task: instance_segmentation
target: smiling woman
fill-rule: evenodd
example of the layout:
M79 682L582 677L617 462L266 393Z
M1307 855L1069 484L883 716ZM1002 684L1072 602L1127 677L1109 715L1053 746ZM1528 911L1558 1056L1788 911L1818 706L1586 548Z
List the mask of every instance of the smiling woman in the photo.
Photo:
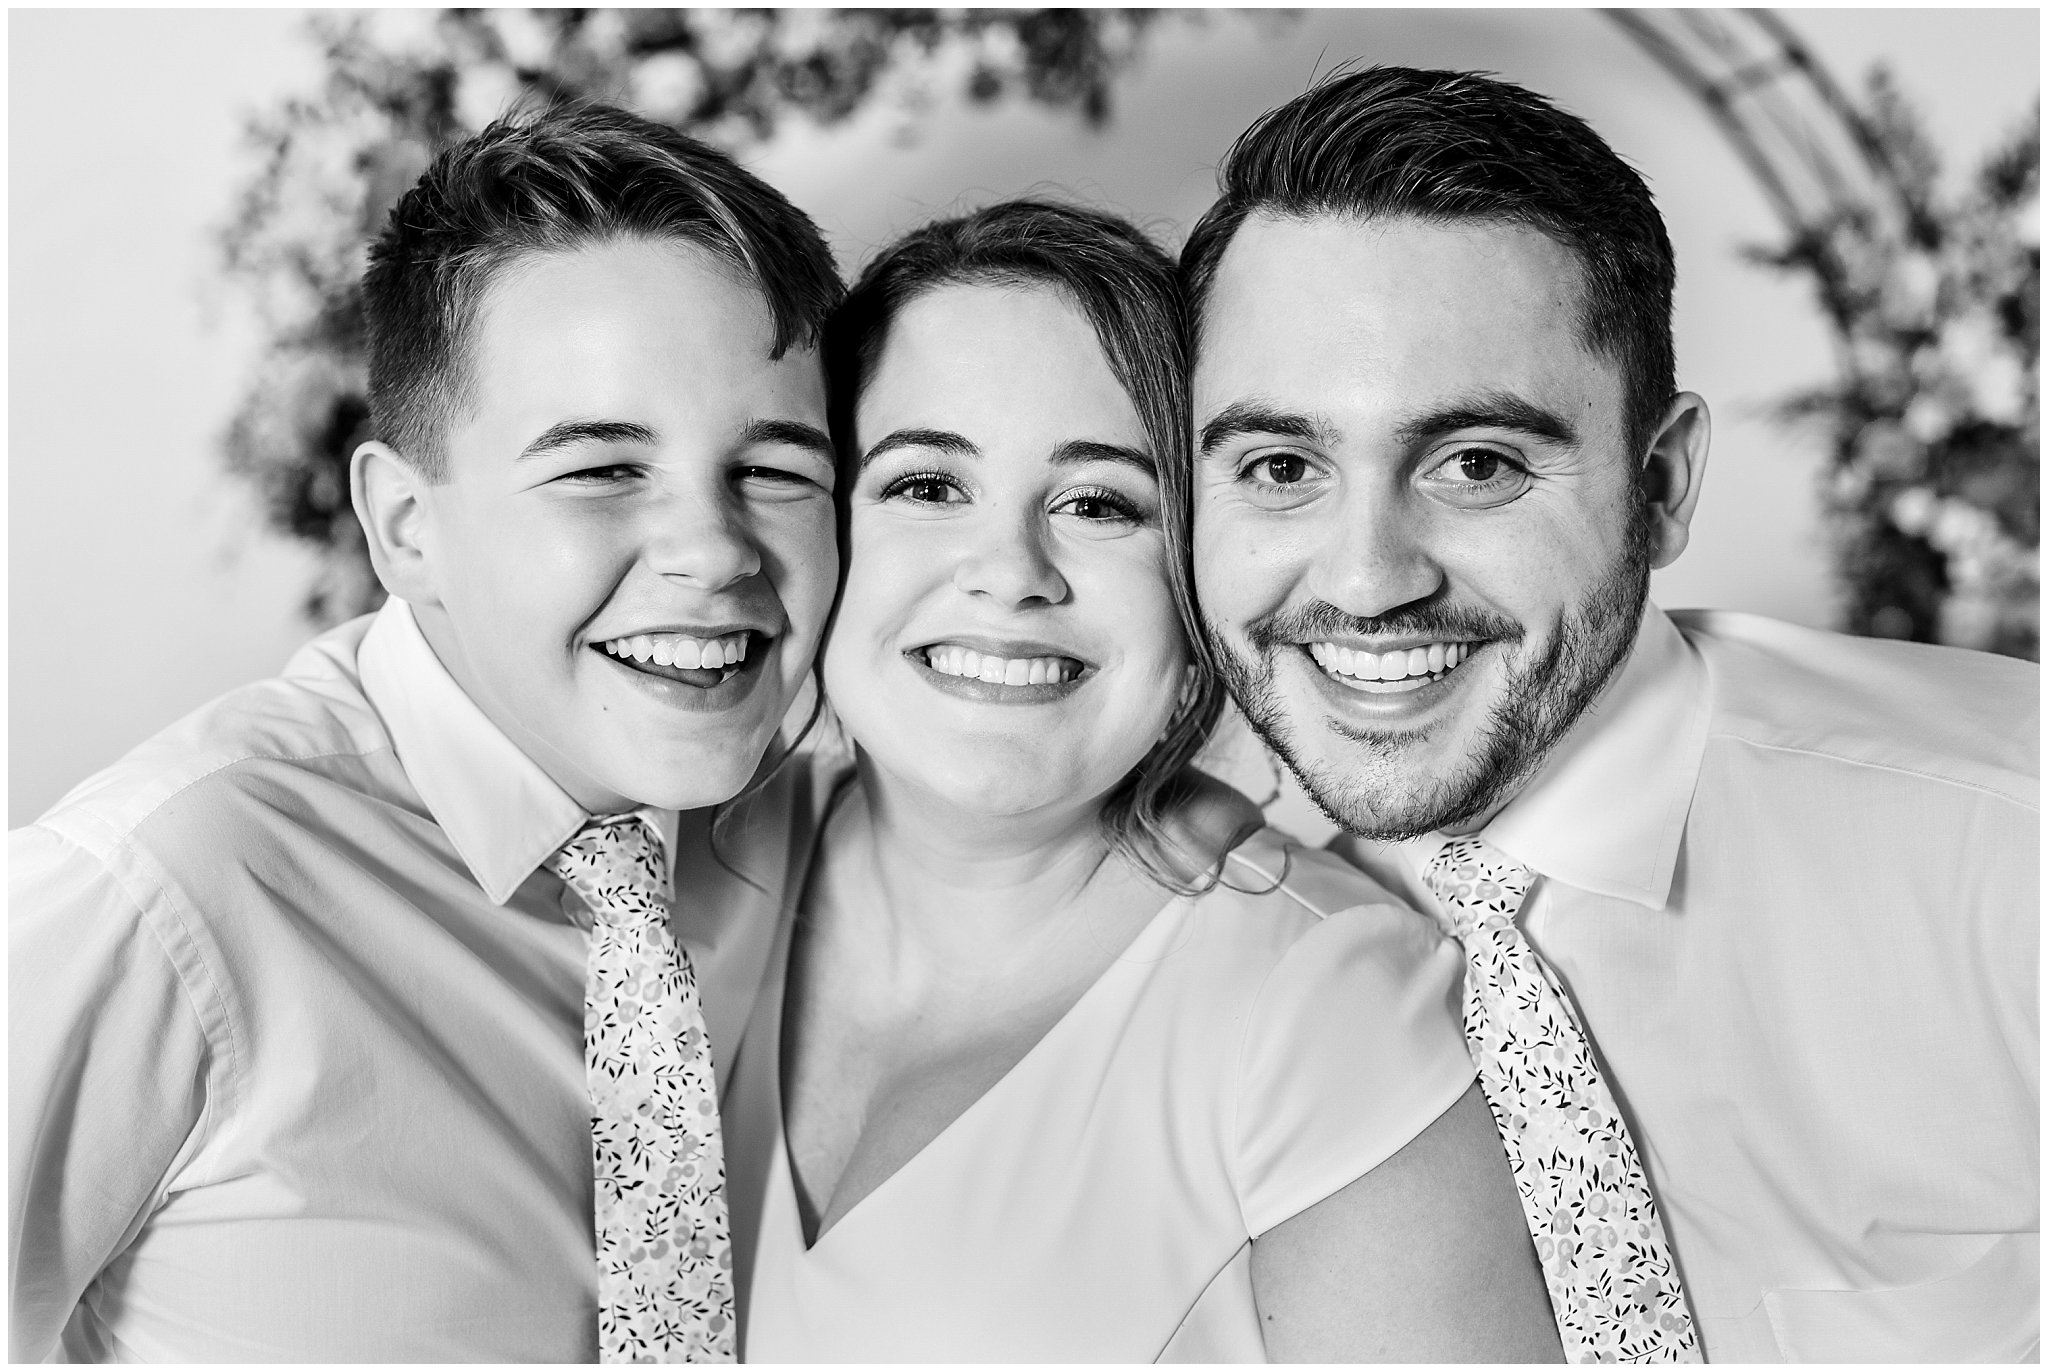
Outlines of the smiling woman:
M785 920L723 1104L739 1278L742 1354L755 1360L1096 1360L1555 1356L1557 1346L1511 1184L1448 1006L1457 970L1435 928L1341 865L1260 827L1251 806L1187 769L1215 711L1214 673L1196 657L1187 568L1186 406L1172 269L1130 226L1093 212L1022 201L921 229L871 264L829 332L845 475L846 576L824 664L825 690L854 752L799 902Z

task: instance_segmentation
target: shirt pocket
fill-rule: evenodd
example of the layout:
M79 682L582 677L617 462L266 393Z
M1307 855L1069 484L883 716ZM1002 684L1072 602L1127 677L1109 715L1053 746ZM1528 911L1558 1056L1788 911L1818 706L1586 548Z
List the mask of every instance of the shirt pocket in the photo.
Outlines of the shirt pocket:
M1910 1286L1877 1290L1824 1290L1783 1288L1767 1292L1763 1301L1777 1342L1788 1360L1804 1362L2017 1362L2039 1357L2039 1235L2027 1233L1997 1236L1973 1264L1944 1278Z

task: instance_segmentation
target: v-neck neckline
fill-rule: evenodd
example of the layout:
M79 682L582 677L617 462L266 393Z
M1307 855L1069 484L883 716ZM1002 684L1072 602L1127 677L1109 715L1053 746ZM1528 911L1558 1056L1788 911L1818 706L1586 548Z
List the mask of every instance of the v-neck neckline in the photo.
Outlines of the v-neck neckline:
M774 1161L768 1185L783 1187L798 1251L808 1258L853 1218L869 1209L877 1197L897 1186L898 1179L964 1129L967 1120L986 1111L988 1102L1040 1059L1048 1056L1047 1044L1072 1032L1069 1028L1109 993L1104 989L1122 973L1172 952L1155 948L1187 913L1195 898L1171 895L1074 1001L1014 1063L922 1145L817 1234L807 1238L788 1135L782 1060L789 966L796 919L787 920L770 966L774 978L768 1023L772 1034L766 1057L774 1119Z

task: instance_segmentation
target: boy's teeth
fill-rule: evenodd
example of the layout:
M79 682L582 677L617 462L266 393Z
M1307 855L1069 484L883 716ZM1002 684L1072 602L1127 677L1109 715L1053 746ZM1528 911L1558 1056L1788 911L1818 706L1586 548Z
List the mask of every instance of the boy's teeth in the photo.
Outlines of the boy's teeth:
M1041 657L1025 659L1006 659L984 654L953 644L937 644L926 649L924 655L929 666L942 674L985 681L994 684L1016 685L1058 683L1070 680L1079 675L1081 664L1063 657Z
M685 669L720 668L745 660L752 631L739 631L707 640L679 634L642 634L608 640L599 645L603 651L623 659Z
M1454 669L1471 654L1468 643L1440 642L1421 647L1378 654L1344 647L1327 641L1309 644L1310 654L1325 671L1333 675L1358 681L1396 682L1432 676Z

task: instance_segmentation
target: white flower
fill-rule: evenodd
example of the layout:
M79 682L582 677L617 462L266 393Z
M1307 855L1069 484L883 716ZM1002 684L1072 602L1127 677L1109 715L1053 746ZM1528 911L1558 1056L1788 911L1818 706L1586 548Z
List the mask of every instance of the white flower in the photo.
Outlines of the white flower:
M1940 506L1940 501L1928 488L1913 485L1901 491L1892 500L1889 511L1891 521L1900 531L1912 536L1922 536L1932 524Z
M1930 391L1923 390L1912 399L1902 416L1902 422L1907 432L1925 444L1931 444L1946 436L1956 420L1949 406L1942 398Z
M638 64L631 74L631 101L637 109L651 119L673 123L687 118L694 110L705 89L702 67L692 55L678 51L656 53Z
M1925 252L1914 250L1901 254L1885 277L1882 298L1882 311L1888 323L1901 329L1920 326L1932 321L1941 283L1941 272L1935 260Z
M455 113L464 126L472 130L480 130L504 113L519 94L519 79L511 68L501 63L490 62L460 69L454 103Z

